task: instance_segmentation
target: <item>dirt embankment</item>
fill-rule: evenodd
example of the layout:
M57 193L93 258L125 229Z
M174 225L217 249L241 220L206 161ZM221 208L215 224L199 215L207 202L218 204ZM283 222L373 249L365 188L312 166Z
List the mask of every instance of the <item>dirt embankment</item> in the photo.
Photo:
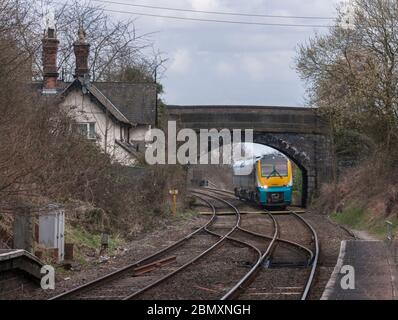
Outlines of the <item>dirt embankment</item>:
M391 233L396 234L398 227L398 169L394 163L392 164L379 158L366 161L362 163L358 166L347 170L341 174L338 182L324 185L321 192L321 195L314 204L314 208L319 212L330 215L333 220L351 229L368 233L369 236L381 239L386 237L388 232L387 222L392 222Z
M104 193L98 192L97 196L99 200L94 203L81 201L74 198L58 204L65 209L65 244L74 244L74 263L79 269L88 265L98 263L100 259L119 255L124 252L127 243L138 238L152 230L156 230L190 214L187 209L186 186L186 174L184 168L163 166L151 168L146 170L140 170L133 168L118 168L113 178L118 179L123 175L123 181L115 183L121 188ZM8 213L0 212L0 249L8 249L13 248L14 236L14 219L16 211L10 209ZM51 252L39 244L38 232L33 232L33 252L47 262L51 263ZM179 191L176 217L171 214L171 198L168 191L177 187ZM26 212L32 219L32 225L37 231L39 214L45 213L44 209L32 209L28 206ZM108 239L108 249L106 253L101 252L101 244L103 236Z

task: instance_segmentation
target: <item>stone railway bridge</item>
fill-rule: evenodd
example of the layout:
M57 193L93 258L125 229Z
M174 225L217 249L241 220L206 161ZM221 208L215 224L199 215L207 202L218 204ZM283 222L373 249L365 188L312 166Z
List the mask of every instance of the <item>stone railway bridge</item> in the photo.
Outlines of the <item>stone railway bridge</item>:
M169 119L177 121L178 128L189 128L194 130L209 129L254 129L254 142L271 147L283 153L296 163L303 173L303 197L302 202L305 206L319 190L322 183L330 181L332 174L332 151L328 125L317 115L316 108L290 107L248 106L171 106L167 106Z

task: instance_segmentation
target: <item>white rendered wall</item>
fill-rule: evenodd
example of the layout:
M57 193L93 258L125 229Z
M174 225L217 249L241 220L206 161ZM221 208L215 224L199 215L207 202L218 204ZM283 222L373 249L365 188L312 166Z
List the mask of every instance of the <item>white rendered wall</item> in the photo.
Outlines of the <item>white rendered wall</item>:
M115 139L120 140L121 127L113 121L87 96L83 95L81 90L76 89L67 95L61 104L61 108L77 122L87 123L88 122L95 122L96 124L97 143L101 146L102 150L113 157L117 161L125 165L129 165L135 163L131 155L131 154L115 143Z

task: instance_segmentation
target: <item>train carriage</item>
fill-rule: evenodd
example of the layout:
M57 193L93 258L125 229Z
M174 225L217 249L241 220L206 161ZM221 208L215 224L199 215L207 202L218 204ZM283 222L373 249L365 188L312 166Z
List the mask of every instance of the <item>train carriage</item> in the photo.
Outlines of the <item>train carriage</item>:
M234 179L233 179L235 194L239 198L254 202L267 207L285 207L291 205L293 180L292 164L290 160L281 154L274 153L263 156L254 160L245 161L234 166ZM246 172L252 172L249 174Z

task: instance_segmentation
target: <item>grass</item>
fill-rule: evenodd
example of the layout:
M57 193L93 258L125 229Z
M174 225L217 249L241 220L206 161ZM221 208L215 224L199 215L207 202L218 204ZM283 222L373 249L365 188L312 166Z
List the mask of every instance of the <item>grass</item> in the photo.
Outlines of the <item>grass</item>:
M294 203L297 205L301 205L302 199L302 185L303 181L302 172L298 166L294 163L293 164L293 189L292 187L293 193L293 199L297 199L298 203Z
M380 239L386 239L387 234L386 220L387 220L393 223L393 234L397 235L398 227L398 217L392 217L387 219L382 218L376 219L374 217L370 212L357 205L353 204L344 209L342 213L334 213L330 216L334 221L349 228L356 230L365 231L369 232L372 235Z
M293 191L295 191L299 193L301 196L302 190L302 181L303 183L302 173L301 169L294 163L293 164Z
M187 209L183 211L179 210L177 210L177 213L176 218L180 220L189 220L197 216L198 214L199 213L195 211L190 209Z
M180 221L184 221L193 219L194 217L198 216L198 212L194 210L190 209L185 209L177 208L177 211L175 215L172 213L171 209L167 208L166 215L171 221L176 221L176 222Z
M358 229L360 230L365 227L364 226L364 217L366 216L366 212L361 208L357 206L353 205L349 206L350 207L345 208L343 212L339 213L333 213L331 216L334 221L341 224L354 229Z
M83 265L87 263L87 254L89 251L98 254L101 247L101 234L91 233L87 231L80 227L74 227L68 224L66 227L66 237L65 239L67 243L74 243L75 247L75 258L79 263ZM108 245L107 255L112 256L114 253L116 248L123 245L123 241L119 235L110 235L109 238L109 247Z
M384 238L385 239L387 235L387 231L386 222L385 220L380 220L370 226L369 231L376 236L380 238ZM398 218L394 217L395 218L388 219L388 221L392 222L393 226L392 229L393 235L397 236L398 228Z
M171 204L166 202L163 206L163 208L162 212L166 213L165 214L165 217L169 217L173 220L181 221L182 220L189 220L197 216L198 212L192 209L182 208L180 204L177 205L177 211L175 215L174 215L172 211ZM193 198L192 199L189 203L189 207L194 206L192 205L196 204L196 200L197 199Z

